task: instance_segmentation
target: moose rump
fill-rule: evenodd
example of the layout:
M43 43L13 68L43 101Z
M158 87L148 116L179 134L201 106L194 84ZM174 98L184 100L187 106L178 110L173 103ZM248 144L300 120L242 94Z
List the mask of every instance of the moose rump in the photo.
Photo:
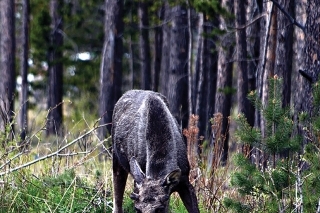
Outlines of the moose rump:
M168 212L169 198L172 192L177 191L188 211L189 212L199 212L196 198L193 187L189 182L189 163L187 157L186 145L182 138L181 134L176 121L169 110L166 98L157 92L138 90L130 90L123 95L116 104L113 113L112 133L113 149L113 203L114 207L113 212L117 213L122 212L122 204L124 191L128 174L130 173L134 180L134 190L131 196L135 204L135 208L137 212Z

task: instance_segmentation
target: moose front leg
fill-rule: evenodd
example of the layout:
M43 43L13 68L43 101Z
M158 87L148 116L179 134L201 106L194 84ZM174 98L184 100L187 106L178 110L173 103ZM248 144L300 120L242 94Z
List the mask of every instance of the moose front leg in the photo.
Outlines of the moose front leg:
M186 208L189 213L199 213L199 210L196 195L193 187L188 180L186 180L181 182L180 182L177 188L177 191Z
M113 154L113 213L123 213L122 205L123 201L124 192L128 175L128 172L124 170L122 166L119 163L116 157Z

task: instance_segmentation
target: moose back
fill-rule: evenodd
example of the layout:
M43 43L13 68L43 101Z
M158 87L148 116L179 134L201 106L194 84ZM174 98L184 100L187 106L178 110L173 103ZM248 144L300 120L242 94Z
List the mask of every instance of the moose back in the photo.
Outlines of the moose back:
M188 177L190 168L187 156L186 145L183 139L175 119L170 112L166 98L157 92L138 90L130 90L123 95L116 104L113 113L112 135L113 145L113 185L114 189L113 197L114 213L123 213L122 206L124 192L127 179L129 172L134 180L134 190L130 196L134 201L136 212L149 213L163 213L168 212L169 198L171 193L175 191L178 192L185 206L189 213L199 213L196 195Z

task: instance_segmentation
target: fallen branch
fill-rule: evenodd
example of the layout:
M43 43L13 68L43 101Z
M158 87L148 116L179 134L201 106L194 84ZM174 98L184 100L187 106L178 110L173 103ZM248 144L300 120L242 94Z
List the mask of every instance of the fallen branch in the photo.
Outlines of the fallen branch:
M16 167L0 173L0 176L2 176L10 173L21 169L27 167L44 160L50 158L54 156L65 156L59 153L70 146L89 135L97 129L104 126L109 125L111 124L109 123L107 124L100 125L96 127L95 127L89 131L75 139L69 143L64 146L60 148L56 151L52 153L42 157L40 157L34 160L22 165L20 165ZM14 159L11 159L6 162L7 165L7 162L10 162ZM0 168L2 168L6 165L2 165ZM103 141L99 143L103 143L105 141Z
M274 3L281 12L290 20L291 24L295 25L301 29L304 33L306 36L306 31L305 27L294 19L276 0L269 0Z

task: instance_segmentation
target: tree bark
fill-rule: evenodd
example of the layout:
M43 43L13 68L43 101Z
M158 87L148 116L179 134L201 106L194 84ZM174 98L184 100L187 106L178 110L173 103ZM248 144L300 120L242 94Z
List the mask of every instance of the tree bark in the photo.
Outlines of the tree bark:
M163 38L162 41L163 41L162 46L161 70L160 73L160 89L159 87L160 93L161 93L166 96L168 95L168 87L169 89L168 81L169 71L170 57L170 48L171 50L170 43L170 36L171 38L170 31L170 26L171 22L169 23L170 18L171 20L171 10L168 1L165 1L163 11L164 9L164 23L162 27Z
M99 107L100 125L109 123L111 124L98 129L98 136L100 140L103 140L106 136L111 134L112 111L114 107L115 102L119 99L121 95L122 67L122 62L123 44L122 42L123 24L122 16L123 12L123 1L121 0L117 1L105 0L105 12L104 35L104 42L100 70L100 84Z
M305 95L304 92L305 89L309 83L303 76L299 74L299 70L305 70L305 62L306 54L304 50L306 41L306 36L300 28L294 27L294 35L293 60L293 66L294 66L292 74L292 78L293 80L292 85L300 85L292 87L292 97L293 101L292 101L295 113L294 114L294 120L296 125L295 130L295 135L303 135L302 126L299 125L299 121L298 114L303 111L303 106L304 98L301 98ZM307 6L307 0L294 0L295 8L295 19L304 26L306 22L307 16L306 10Z
M14 113L13 114L14 106L14 100L15 78L15 31L14 8L14 0L1 0L0 3L0 40L0 76L1 74L0 83L0 132L4 131L7 124L11 123ZM11 130L13 131L13 126L11 126Z
M222 120L221 132L213 138L213 141L211 141L210 148L212 151L216 147L221 147L222 153L221 160L222 164L225 164L228 158L229 144L229 136L228 131L229 121L228 119L230 115L231 106L232 90L232 67L233 63L231 61L233 53L233 47L234 37L230 34L221 38L221 45L219 48L218 59L217 90L215 98L216 100L215 109L215 113L221 113L223 121ZM226 20L222 17L220 17L220 30L226 30L227 26ZM223 0L222 3L223 7L233 8L232 1L227 0ZM211 157L218 158L221 156L208 156ZM219 143L219 146L215 145L215 143Z
M260 49L259 51L260 55L260 59L257 71L257 77L256 81L257 95L262 104L265 105L267 100L267 78L271 75L269 70L266 69L267 64L268 52L268 43L272 20L273 3L269 2L258 2L258 6L261 12L266 14L264 19L261 19L260 24ZM265 126L265 119L261 116L261 112L258 108L255 111L255 126L261 130L262 137L264 137L266 133ZM254 150L255 159L254 159L257 167L260 167L264 160L263 161L264 156L259 149Z
M163 30L162 26L157 26L155 29L155 36L154 34L155 40L155 46L154 51L155 49L154 56L154 73L153 90L155 91L159 91L160 72L161 70L162 51L163 39ZM158 12L158 16L159 20L163 21L164 17L164 6L162 6Z
M170 104L170 108L172 113L183 128L187 127L189 115L188 114L188 86L187 65L186 67L187 60L188 44L187 21L187 14L185 9L181 6L177 6L170 8L171 12L172 20L170 28L169 53L170 56L169 61L169 68L166 70L168 78L162 79L163 83L167 85L166 89L167 89L166 95Z
M199 130L199 134L205 136L205 138L209 140L211 133L211 126L209 121L212 118L215 111L216 99L217 84L218 62L218 49L217 45L215 41L218 40L217 36L210 38L206 36L204 39L204 70L207 70L207 77L205 77L206 81L204 87L205 101L200 105L207 106L204 117L200 115L199 122L200 123ZM213 17L211 21L206 18L206 14L204 14L205 21L207 24L204 29L205 34L208 35L212 32L215 27L219 28L219 18Z
M302 106L302 110L308 114L312 118L314 109L313 104L312 83L315 83L319 79L320 67L319 59L320 53L320 44L319 46L320 36L319 34L320 30L320 13L318 5L320 4L320 0L316 0L312 1L308 1L307 6L307 15L306 26L305 55L305 74L310 77L303 80L309 82L304 89L302 99L303 99Z
M139 28L140 33L139 37L140 43L140 56L141 76L141 89L148 90L150 90L152 81L151 80L151 61L150 50L149 35L149 31L145 28L149 26L148 5L147 6L148 1L142 1L140 2L139 3L138 11L139 19Z
M187 19L188 33L189 37L188 44L187 64L188 82L188 114L190 115L194 114L194 110L193 93L193 56L192 58L193 44L192 25L192 19L191 15L192 11L191 5L190 5L188 0L186 1L188 6L187 11ZM198 36L199 38L201 37L200 32ZM190 118L189 116L189 124L190 122L191 116ZM197 27L200 29L202 29L202 27ZM203 18L202 21L203 23Z
M28 63L29 41L29 0L23 0L22 5L22 21L21 40L20 65L20 73L22 80L20 97L19 100L21 108L19 114L19 127L21 132L20 135L21 139L24 140L27 133L28 127L28 116L27 112L28 108L28 82L27 78L28 72Z
M47 128L47 135L62 135L63 131L63 126L62 122L63 120L62 107L63 85L63 71L62 56L63 58L61 47L62 49L63 41L62 30L63 22L62 17L60 13L62 6L63 1L59 0L50 0L50 12L51 22L50 29L51 27L50 42L50 46L48 56L49 56L49 60L48 95L48 107L47 105L49 111L48 115Z
M235 10L236 22L236 26L238 29L236 32L236 60L237 62L236 71L238 75L237 82L238 89L237 91L238 113L243 113L246 117L247 113L248 102L247 100L248 88L248 84L247 61L247 50L246 33L245 29L240 29L240 27L245 25L246 21L245 14L245 1L243 0L235 0L235 4L234 6Z
M256 76L258 67L260 50L260 21L257 21L252 24L246 28L247 46L247 55L248 59L249 59L247 63L248 83L248 92L256 90ZM248 1L248 5L246 9L247 11L246 13L247 15L246 19L248 23L249 22L260 15L261 12L259 6L256 1ZM255 120L255 113L247 113L247 117L248 123L252 126L254 126ZM254 112L254 105L249 100L248 107L248 112Z
M290 21L285 15L282 11L278 10L277 37L276 61L275 68L275 74L279 76L279 77L283 79L282 98L282 107L286 107L290 106L291 94L291 79L293 55L292 50L293 52L293 26ZM294 7L293 0L281 0L278 2L293 18L293 11Z
M247 119L250 113L248 110L248 106L249 106L247 97L248 93L248 87L249 81L248 83L247 60L247 49L246 34L246 30L240 28L246 24L245 0L235 0L234 5L235 10L236 22L236 27L238 28L236 32L236 56L237 66L236 70L238 75L237 82L237 93L238 113L242 113ZM250 157L251 147L243 144L242 149L243 154L247 157Z

